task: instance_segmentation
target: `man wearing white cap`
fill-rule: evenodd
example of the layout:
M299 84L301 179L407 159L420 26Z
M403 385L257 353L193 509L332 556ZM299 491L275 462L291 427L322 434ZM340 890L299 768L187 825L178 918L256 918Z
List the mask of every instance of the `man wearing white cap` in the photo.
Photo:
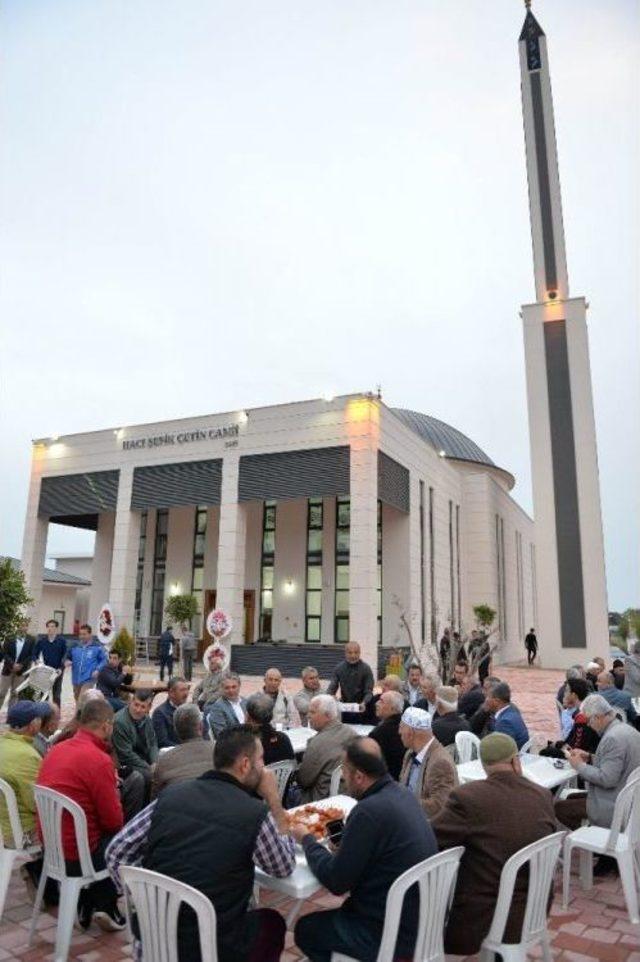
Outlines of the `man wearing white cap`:
M411 707L404 711L399 728L400 737L407 750L400 775L399 782L412 790L418 798L425 813L430 819L436 816L443 808L451 791L458 783L457 772L452 758L433 735L430 714L423 709Z

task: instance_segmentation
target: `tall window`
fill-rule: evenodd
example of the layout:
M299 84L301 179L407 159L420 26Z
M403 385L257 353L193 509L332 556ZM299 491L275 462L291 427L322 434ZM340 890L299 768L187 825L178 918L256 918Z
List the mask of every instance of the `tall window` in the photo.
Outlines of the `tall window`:
M196 637L200 637L202 633L204 579L204 564L207 518L207 507L201 505L196 507L195 514L193 551L192 568L191 591L198 601L199 613L192 619L191 628Z
M505 560L504 527L503 519L497 514L495 515L496 537L497 580L498 608L498 625L501 638L505 640L507 636L506 588L505 583Z
M454 541L453 518L453 502L449 499L449 564L450 586L450 619L452 626L456 626L455 603L454 561Z
M322 586L322 550L323 528L323 500L319 499L308 499L307 528L307 552L306 609L305 640L309 642L321 642Z
M260 638L272 638L273 606L274 578L275 541L276 519L276 501L265 501L263 512L263 526L261 556L261 579L260 600L259 633Z
M157 509L156 528L154 544L154 556L150 634L159 635L162 631L163 616L168 533L168 509Z
M456 568L457 590L458 624L458 629L462 631L461 596L461 583L460 572L461 568L460 561L460 506L456 504L455 511L455 532L456 554Z
M140 529L138 555L136 577L136 588L134 610L134 635L137 637L140 633L144 569L146 546L147 520L147 511L142 511L140 518Z
M434 524L434 489L429 486L429 547L430 569L430 583L431 643L435 645L437 642L437 627L436 610L435 587L435 547Z
M350 498L338 497L336 503L335 575L335 643L346 643L349 639L349 571L350 549Z
M522 537L519 531L515 531L516 562L517 588L518 624L519 635L521 639L524 637L524 591L523 568L522 545Z
M420 604L421 626L421 640L425 641L425 556L426 552L425 545L425 488L424 481L420 480L419 485L419 521L420 543Z
M377 506L377 614L378 636L378 644L382 645L382 502L378 499Z

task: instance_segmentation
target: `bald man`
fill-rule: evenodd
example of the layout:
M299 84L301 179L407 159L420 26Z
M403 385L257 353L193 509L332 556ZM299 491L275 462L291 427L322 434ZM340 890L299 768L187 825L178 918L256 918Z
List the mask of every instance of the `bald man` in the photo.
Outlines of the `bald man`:
M336 895L351 894L340 908L308 914L299 920L295 929L295 942L311 962L330 962L333 951L343 953L366 962L375 962L383 929L387 892L394 881L409 868L436 853L437 847L433 833L414 795L394 782L388 773L379 745L370 738L356 738L346 748L343 759L343 773L348 792L359 800L345 824L342 840L337 851L331 852L304 829L294 827L291 832L304 848L309 868L322 884ZM417 892L411 889L405 900L397 949L398 956L411 958L419 920Z
M358 704L361 712L365 711L373 696L374 678L372 670L361 658L360 644L351 640L345 647L345 659L336 666L327 689L327 693L336 696L339 689L340 693L339 701L345 703ZM357 723L363 719L356 713L343 713L343 722L353 721Z

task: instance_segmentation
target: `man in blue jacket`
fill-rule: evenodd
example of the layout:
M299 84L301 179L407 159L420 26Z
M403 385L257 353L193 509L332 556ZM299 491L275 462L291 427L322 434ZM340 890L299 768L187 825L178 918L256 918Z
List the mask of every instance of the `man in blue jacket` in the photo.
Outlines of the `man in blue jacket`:
M435 837L416 797L411 791L395 782L388 773L379 745L370 738L356 738L346 747L343 765L343 775L349 794L358 799L358 804L349 815L339 847L334 855L302 827L294 826L291 833L303 846L309 867L323 886L336 895L350 894L340 908L308 914L298 920L295 930L295 942L311 962L330 962L333 952L343 953L365 962L373 962L377 959L385 915L387 893L393 882L408 869L438 852ZM418 923L418 893L415 886L405 897L396 952L399 957L412 958Z
M79 643L68 651L68 662L72 667L72 683L76 703L84 685L94 682L97 678L99 671L108 661L107 653L103 645L93 636L91 625L83 624L79 630Z
M527 727L518 708L511 703L511 694L509 685L504 682L495 682L489 686L485 702L485 708L491 713L492 717L489 726L490 730L508 735L513 738L520 750L529 739L529 735Z
M174 675L168 683L168 698L153 711L151 718L159 749L177 746L181 742L174 727L174 715L177 708L186 702L189 694L189 683L183 678Z
M59 621L50 618L46 623L46 634L39 636L34 651L34 662L41 658L45 665L60 671L60 675L56 679L52 688L52 699L60 708L61 702L61 692L67 649L67 643L65 637L59 633Z

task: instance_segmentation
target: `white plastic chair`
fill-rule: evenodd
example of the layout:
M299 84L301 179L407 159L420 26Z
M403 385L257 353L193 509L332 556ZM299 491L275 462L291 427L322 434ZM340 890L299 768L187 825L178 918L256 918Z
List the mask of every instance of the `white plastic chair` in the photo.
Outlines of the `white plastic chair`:
M417 962L445 962L444 941L444 930L446 918L453 897L458 870L464 847L457 847L431 857L417 864L397 878L389 890L386 903L384 927L376 962L389 962L394 956L401 914L405 897L409 888L417 883L419 890L419 926L413 957ZM355 962L352 958L342 953L332 952L331 962Z
M330 784L330 789L329 793L330 797L337 796L340 792L340 785L342 780L343 774L342 766L340 765L332 772Z
M635 770L629 777L625 786L619 793L615 804L611 828L588 825L571 832L565 840L563 858L563 903L565 910L568 904L570 885L571 856L574 849L605 856L616 859L618 866L629 917L632 924L640 924L640 916L634 864L637 849L640 844L640 770Z
M265 766L270 770L274 772L277 782L280 800L282 801L290 776L297 769L297 764L295 760L287 759Z
M86 816L81 807L63 794L41 786L35 786L34 794L44 842L43 867L35 900L29 935L29 945L32 941L36 928L37 918L41 908L46 879L51 877L60 883L60 897L55 948L55 962L66 962L68 954L80 890L90 884L108 877L108 870L95 870L92 862L88 840ZM62 819L65 812L69 814L73 820L81 872L80 876L74 877L67 875L62 840Z
M30 668L24 675L21 683L16 689L16 694L29 687L33 690L37 697L35 700L43 701L48 699L52 691L54 683L60 674L60 670L38 663Z
M133 866L120 866L119 873L125 889L125 905L128 925L131 937L131 902L133 902L139 927L142 952L142 962L178 962L178 915L182 905L186 904L194 911L197 917L202 962L218 962L216 935L217 926L215 909L209 899L197 889L159 873Z
M557 832L525 847L511 857L505 864L502 870L497 901L490 930L482 943L479 955L480 962L493 962L494 954L500 954L504 962L526 962L527 955L534 946L541 944L544 962L553 962L547 925L547 906L554 874L565 832ZM503 943L504 934L511 906L516 879L519 869L528 863L529 867L527 897L520 943Z
M9 822L13 839L14 847L8 849L5 845L3 836L0 829L0 921L3 914L4 906L14 864L17 858L25 858L40 851L39 845L25 845L23 829L20 819L15 793L11 785L3 779L0 779L0 795L2 795L7 808Z
M462 764L478 758L479 754L480 739L473 733L469 731L459 731L455 737L455 745L458 756L458 764Z

